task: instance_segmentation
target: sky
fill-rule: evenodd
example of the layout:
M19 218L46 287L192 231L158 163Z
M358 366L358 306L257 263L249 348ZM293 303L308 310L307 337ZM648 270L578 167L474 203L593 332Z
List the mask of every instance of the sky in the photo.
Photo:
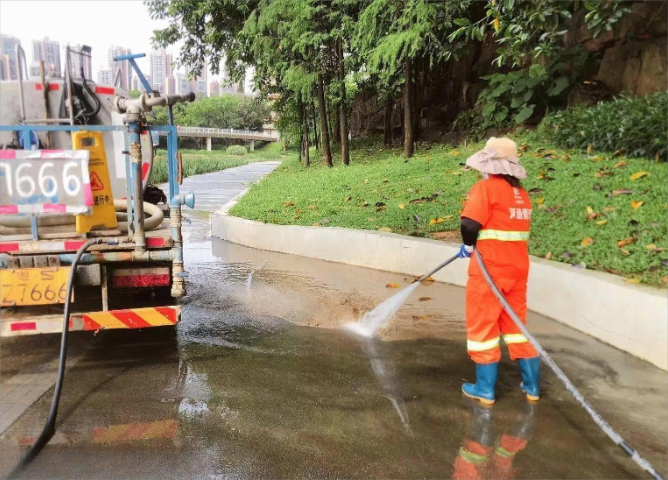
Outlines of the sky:
M132 53L146 53L148 57L136 60L145 76L150 74L148 56L152 50L151 39L153 30L164 28L168 22L152 20L149 15L147 7L139 0L7 0L0 0L0 33L18 37L26 53L27 62L32 62L32 40L40 40L45 37L60 42L62 48L68 43L72 45L82 44L92 46L92 64L95 81L98 69L108 69L107 56L109 47L113 45L132 49ZM173 55L174 61L178 56L178 44L166 50ZM209 72L208 81L220 79L220 75L214 76ZM64 53L61 49L61 65L64 65Z

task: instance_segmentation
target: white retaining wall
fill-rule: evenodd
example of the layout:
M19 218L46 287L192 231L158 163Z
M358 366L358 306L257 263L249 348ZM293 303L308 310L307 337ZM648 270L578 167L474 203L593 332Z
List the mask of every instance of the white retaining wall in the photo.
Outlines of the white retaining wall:
M609 274L580 269L567 265L532 257L528 291L528 307L533 311L565 324L652 363L663 370L668 370L668 296L665 290L625 282L623 278ZM229 216L227 212L236 199L212 215L212 236L249 247L417 276L422 275L457 252L459 245L389 233L338 228L272 225ZM454 262L433 276L436 280L460 286L466 286L468 259Z

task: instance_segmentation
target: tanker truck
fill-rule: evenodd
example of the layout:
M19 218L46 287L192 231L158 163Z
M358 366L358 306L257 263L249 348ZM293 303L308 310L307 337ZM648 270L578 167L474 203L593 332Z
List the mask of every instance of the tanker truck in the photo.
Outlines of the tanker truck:
M63 327L63 314L68 310L69 330L133 329L175 325L180 319L181 312L176 300L185 295L181 209L183 205L194 208L194 194L178 192L182 175L176 128L173 123L172 106L177 103L194 101L195 95L166 95L153 90L134 60L145 54L118 56L113 60L127 62L141 81L143 92L138 98L131 98L117 85L100 85L71 70L73 55L86 54L66 49L66 65L64 78L45 78L43 66L39 78L29 77L21 44L16 47L19 80L0 82L0 337L60 332ZM156 148L158 134L167 138L168 193L148 185ZM169 125L151 125L151 117L155 108L168 108Z

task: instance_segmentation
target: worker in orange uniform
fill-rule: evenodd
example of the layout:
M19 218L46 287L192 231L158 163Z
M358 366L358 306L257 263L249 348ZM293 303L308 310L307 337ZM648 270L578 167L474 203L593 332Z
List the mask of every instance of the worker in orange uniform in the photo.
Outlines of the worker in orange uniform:
M509 139L491 137L484 148L469 158L465 164L483 173L483 179L473 186L461 216L461 228L463 243L460 249L460 256L470 258L474 247L478 249L492 278L519 317L526 323L527 306L526 296L529 261L527 245L529 234L532 209L528 194L521 186L520 179L526 178L526 172L519 162L516 143ZM472 258L469 267L466 294L466 313L467 351L476 365L476 384L465 383L462 388L463 393L486 404L493 404L495 400L495 386L497 378L501 336L508 348L512 360L518 360L522 380L521 387L530 401L539 400L539 371L540 365L538 353L504 310L483 277L476 259Z

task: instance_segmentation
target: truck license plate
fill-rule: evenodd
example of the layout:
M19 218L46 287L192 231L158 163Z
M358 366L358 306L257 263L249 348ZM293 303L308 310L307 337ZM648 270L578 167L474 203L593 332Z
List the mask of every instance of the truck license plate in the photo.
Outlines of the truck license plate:
M64 303L66 298L66 290L70 267L51 267L47 268L6 269L0 270L0 307L12 306L42 305Z

